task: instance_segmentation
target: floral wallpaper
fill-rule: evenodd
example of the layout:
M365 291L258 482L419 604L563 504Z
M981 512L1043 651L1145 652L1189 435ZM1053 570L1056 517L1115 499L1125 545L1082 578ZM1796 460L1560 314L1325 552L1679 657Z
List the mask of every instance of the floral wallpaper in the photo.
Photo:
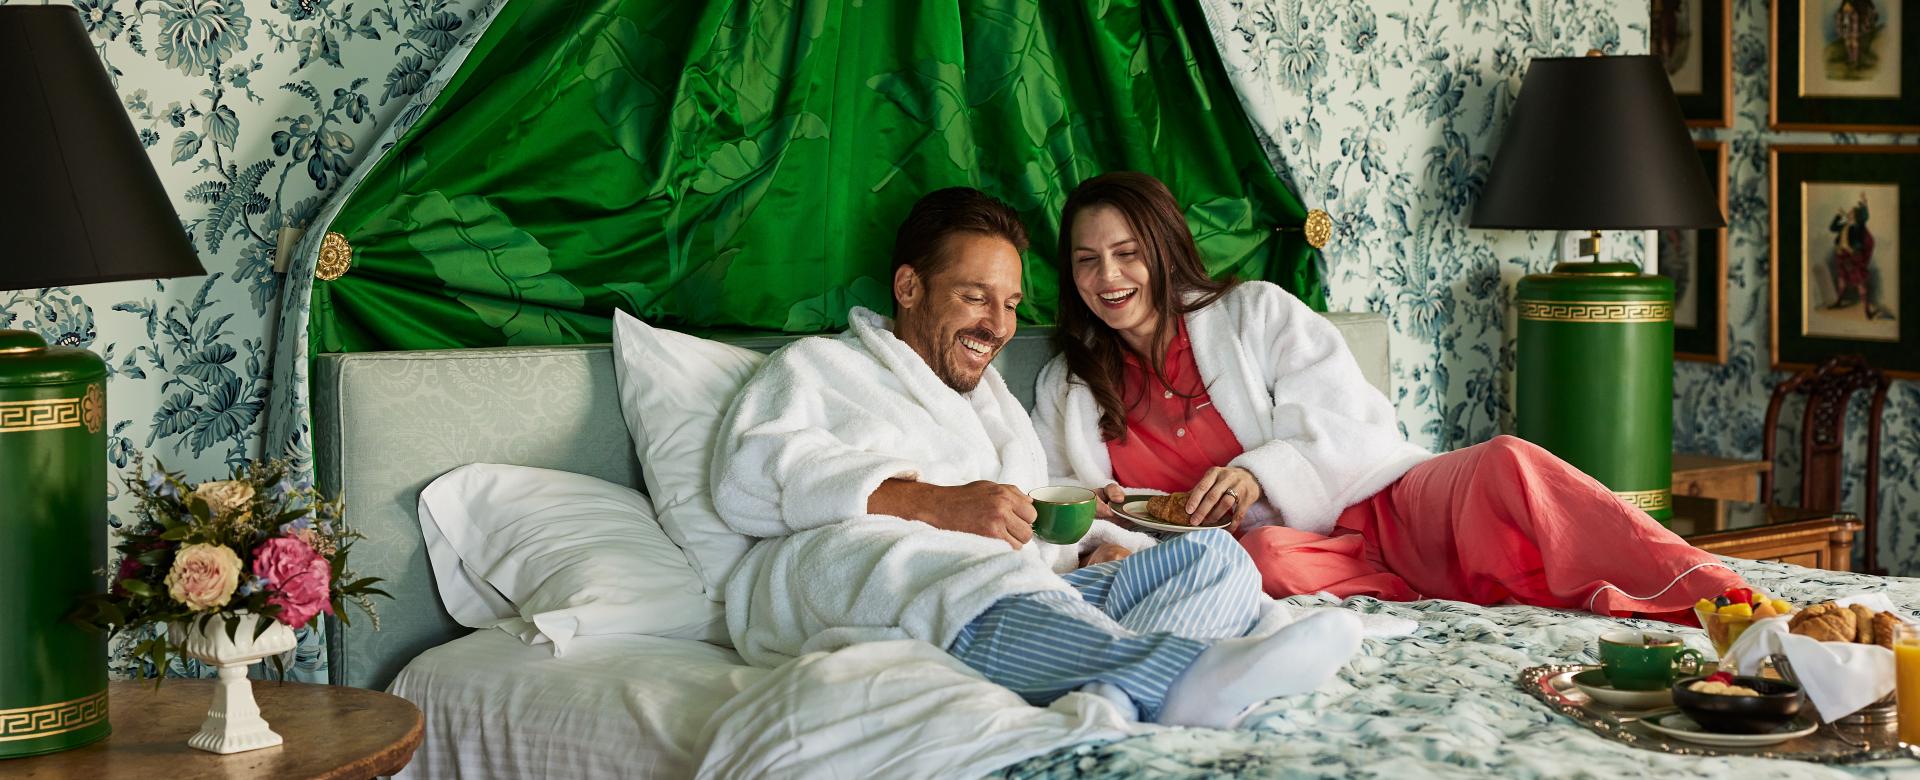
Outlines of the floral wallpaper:
M1920 136L1846 133L1778 132L1768 130L1770 3L1766 0L1733 0L1733 80L1735 117L1732 128L1695 130L1695 137L1729 142L1728 322L1728 361L1723 365L1680 362L1675 374L1675 444L1680 449L1728 457L1757 458L1761 455L1765 412L1773 387L1789 375L1770 370L1770 245L1768 149L1774 144L1920 144ZM1920 382L1895 381L1883 417L1879 551L1881 565L1895 575L1920 577ZM1863 505L1866 401L1862 393L1848 419L1846 504L1857 511ZM1797 496L1799 403L1787 404L1778 435L1783 451L1777 459L1778 498L1788 502Z
M1609 53L1644 53L1647 45L1647 6L1637 0L1330 0L1206 0L1215 37L1252 120L1264 131L1276 169L1290 179L1306 205L1330 211L1337 227L1324 254L1332 309L1376 311L1391 318L1394 399L1404 429L1413 441L1441 451L1476 443L1513 428L1514 282L1529 273L1546 271L1562 258L1562 237L1552 233L1469 229L1467 217L1487 174L1527 63L1532 57L1577 55L1596 48ZM1639 263L1645 236L1633 232L1606 234L1612 258Z
M260 434L268 394L274 324L284 277L273 269L281 231L308 226L327 197L365 156L374 135L426 84L429 71L492 4L475 0L76 0L72 1L209 274L205 277L10 292L0 299L0 326L34 330L51 342L93 349L108 361L109 459L116 475L141 456L201 480L226 475L231 464L261 455ZM306 635L295 668L310 675L323 668L318 635ZM117 527L131 508L114 485L111 522ZM139 674L138 662L115 655L115 675Z

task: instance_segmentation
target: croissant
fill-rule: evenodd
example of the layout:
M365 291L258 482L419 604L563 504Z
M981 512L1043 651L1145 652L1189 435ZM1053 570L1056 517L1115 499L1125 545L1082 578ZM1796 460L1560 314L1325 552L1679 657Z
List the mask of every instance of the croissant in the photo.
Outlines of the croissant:
M1892 648L1895 630L1895 626L1899 621L1892 612L1879 612L1874 615L1872 622L1874 643L1891 650Z
M1790 620L1789 629L1791 633L1807 636L1818 641L1852 642L1858 633L1857 618L1853 611L1830 603L1823 603L1803 609Z
M1849 609L1853 612L1856 619L1856 632L1853 641L1857 643L1870 644L1875 642L1874 621L1877 612L1863 605L1851 605Z
M1191 525L1190 514L1184 509L1189 496L1187 491L1165 495L1152 496L1148 501L1147 512L1154 518L1177 525Z

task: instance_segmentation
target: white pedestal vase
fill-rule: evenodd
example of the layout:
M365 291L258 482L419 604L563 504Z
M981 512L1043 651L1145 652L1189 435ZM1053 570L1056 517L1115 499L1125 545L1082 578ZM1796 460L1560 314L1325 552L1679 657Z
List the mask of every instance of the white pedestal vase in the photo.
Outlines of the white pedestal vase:
M256 615L241 613L239 626L233 639L228 638L223 617L170 624L169 631L183 646L185 655L218 669L218 679L213 700L201 728L188 742L191 747L219 754L229 754L279 745L283 740L260 715L246 673L250 664L292 649L297 642L291 627L275 621L255 639L256 623L263 619Z

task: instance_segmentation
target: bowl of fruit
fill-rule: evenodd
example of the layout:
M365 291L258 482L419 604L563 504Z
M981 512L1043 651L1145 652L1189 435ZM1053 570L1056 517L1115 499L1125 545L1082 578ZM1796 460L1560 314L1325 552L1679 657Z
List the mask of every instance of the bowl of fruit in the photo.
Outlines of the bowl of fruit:
M1755 620L1791 614L1793 606L1784 600L1772 598L1749 588L1737 587L1728 589L1717 597L1699 600L1695 606L1696 617L1707 632L1718 655L1724 660L1728 649Z

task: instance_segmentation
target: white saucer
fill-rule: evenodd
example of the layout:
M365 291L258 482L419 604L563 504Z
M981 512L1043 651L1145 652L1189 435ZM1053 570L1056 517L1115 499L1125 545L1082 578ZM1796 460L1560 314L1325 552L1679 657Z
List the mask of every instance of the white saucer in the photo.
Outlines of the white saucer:
M1625 690L1612 687L1605 677L1604 669L1596 667L1567 676L1569 683L1596 701L1610 706L1631 709L1647 709L1671 705L1672 701L1671 687L1654 690Z
M1753 747L1773 745L1813 734L1818 730L1819 724L1802 715L1789 725L1790 729L1766 734L1741 734L1710 732L1705 730L1685 713L1677 712L1640 721L1651 730L1687 741L1718 747Z
M1136 525L1153 530L1175 533L1183 533L1201 530L1225 528L1231 523L1230 518L1212 524L1192 526L1173 524L1153 518L1147 511L1148 500L1140 500L1129 500L1118 508L1118 512Z

